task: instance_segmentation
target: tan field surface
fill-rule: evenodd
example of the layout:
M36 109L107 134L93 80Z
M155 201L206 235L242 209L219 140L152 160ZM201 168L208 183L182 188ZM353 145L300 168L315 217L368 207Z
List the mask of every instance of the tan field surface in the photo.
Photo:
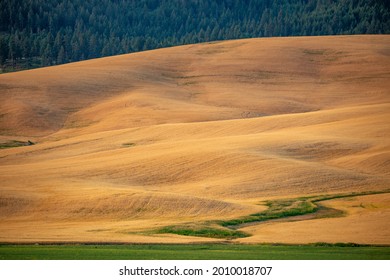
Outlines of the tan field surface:
M246 227L245 230L253 236L241 239L240 241L250 243L272 243L276 242L283 243L297 243L301 244L308 243L314 243L320 241L330 243L338 242L345 243L380 244L389 244L390 229L389 224L390 198L390 194L376 195L339 199L323 202L324 205L345 211L345 216L341 217L327 218L288 222L266 222L262 224Z
M219 241L223 239L157 233L163 227L177 225L201 226L212 221L234 219L267 210L264 201L310 196L376 192L376 194L339 198L318 202L322 207L339 210L339 215L319 218L283 219L245 225L239 229L252 236L231 240L246 243L274 243L351 242L369 244L390 244L390 136L390 35L350 36L248 39L181 46L0 75L0 209L0 242L115 242L178 243ZM5 148L10 142L31 140L35 145Z

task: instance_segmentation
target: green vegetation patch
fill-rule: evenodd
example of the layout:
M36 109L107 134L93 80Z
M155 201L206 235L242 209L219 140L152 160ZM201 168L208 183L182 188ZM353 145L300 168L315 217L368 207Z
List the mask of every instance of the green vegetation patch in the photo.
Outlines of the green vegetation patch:
M327 200L385 193L389 193L389 189L383 191L378 191L356 192L344 194L322 195L318 196L302 197L291 199L286 199L265 201L265 205L269 208L264 211L235 219L218 221L208 221L201 224L188 224L167 226L154 232L159 234L166 233L190 236L207 237L213 238L228 239L241 238L251 236L243 231L236 230L252 223L291 217L297 217L310 214L315 214L307 217L309 219L339 217L345 214L343 211L319 205L318 202Z
M258 222L294 216L302 215L315 212L319 208L312 201L306 200L299 198L300 199L267 201L266 204L268 207L268 209L259 213L252 214L241 218L224 221L220 222L221 225L226 227L229 226L235 226L253 222Z
M151 260L155 259L160 260L390 260L390 247L370 246L349 246L346 244L339 246L335 244L303 245L281 245L263 244L251 245L229 244L188 244L184 245L170 244L146 244L142 245L116 244L75 244L71 245L0 245L0 260Z
M122 146L126 147L130 147L135 146L135 143L131 142L125 142L127 143L123 143Z
M165 233L182 235L189 236L205 237L212 238L217 238L232 239L239 238L248 237L249 235L241 231L221 227L213 226L207 226L185 225L175 225L171 226L167 226L160 229L155 233L163 234Z
M220 222L219 224L225 227L243 226L248 223L264 221L304 215L312 213L316 213L320 209L329 211L328 217L339 216L343 214L340 210L319 206L317 203L322 201L343 198L367 195L389 193L389 189L384 191L379 191L355 192L346 194L324 195L319 196L303 197L292 199L284 199L280 200L266 201L265 204L268 208L267 210L247 216L235 219ZM322 218L327 216L326 212L321 214Z
M30 141L26 141L11 140L6 142L0 143L0 149L13 148L23 146L27 146L34 145L34 143Z

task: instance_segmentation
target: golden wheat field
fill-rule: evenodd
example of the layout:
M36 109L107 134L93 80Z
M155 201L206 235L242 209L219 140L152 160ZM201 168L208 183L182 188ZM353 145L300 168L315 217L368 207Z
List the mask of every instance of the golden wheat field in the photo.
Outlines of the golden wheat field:
M184 243L217 241L221 239L156 232L159 228L175 225L202 226L210 221L234 219L267 210L264 201L312 196L375 192L370 195L337 198L321 202L321 206L343 214L318 217L289 218L245 225L239 229L251 236L235 239L230 242L259 243L353 242L368 244L390 244L390 136L390 36L386 35L364 36L304 37L251 39L217 42L168 48L0 75L0 146L15 141L33 141L35 145L0 149L0 242L89 242Z

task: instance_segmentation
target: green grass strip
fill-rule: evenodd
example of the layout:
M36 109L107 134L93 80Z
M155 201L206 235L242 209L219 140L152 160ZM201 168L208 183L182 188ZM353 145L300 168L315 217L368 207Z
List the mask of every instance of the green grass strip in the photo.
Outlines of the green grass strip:
M356 192L344 194L325 195L304 197L268 201L264 202L268 209L264 211L246 216L234 219L222 221L212 221L204 222L201 224L187 224L167 226L152 233L164 234L165 233L192 236L225 239L231 239L247 237L250 235L242 231L237 230L237 227L243 227L251 223L272 220L309 214L317 212L321 208L317 203L322 201L335 199L377 194L390 193L389 189L384 191L378 191ZM338 215L343 213L340 211L334 211ZM336 210L334 209L328 208L328 210ZM332 217L333 214L327 217Z
M24 142L25 141L11 140L13 141L3 142L5 143L0 143L0 149L15 148L15 147L26 146L34 145L34 143L30 141Z
M357 192L345 194L327 195L316 196L295 198L296 199L284 199L280 200L266 201L266 205L268 206L268 209L264 211L235 219L224 221L220 221L219 224L225 227L238 226L242 226L249 223L258 222L283 218L303 215L307 214L314 213L319 210L319 205L315 203L327 200L360 196L378 194L389 193L389 189L384 191L377 191Z
M328 244L328 246L304 245L247 245L225 244L200 244L178 245L147 244L143 245L0 245L0 260L154 260L269 260L390 260L390 247L370 246L339 246Z
M262 212L249 215L241 218L224 221L221 221L219 224L225 227L241 225L248 223L264 221L289 217L307 214L315 212L319 207L309 200L299 200L283 200L269 201L265 204L270 208Z

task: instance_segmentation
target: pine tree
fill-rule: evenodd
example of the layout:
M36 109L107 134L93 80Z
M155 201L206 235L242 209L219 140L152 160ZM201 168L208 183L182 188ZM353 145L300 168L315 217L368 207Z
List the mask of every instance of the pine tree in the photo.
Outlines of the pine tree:
M63 45L62 47L61 45L60 50L57 57L57 64L62 64L66 62L65 59L65 51Z

